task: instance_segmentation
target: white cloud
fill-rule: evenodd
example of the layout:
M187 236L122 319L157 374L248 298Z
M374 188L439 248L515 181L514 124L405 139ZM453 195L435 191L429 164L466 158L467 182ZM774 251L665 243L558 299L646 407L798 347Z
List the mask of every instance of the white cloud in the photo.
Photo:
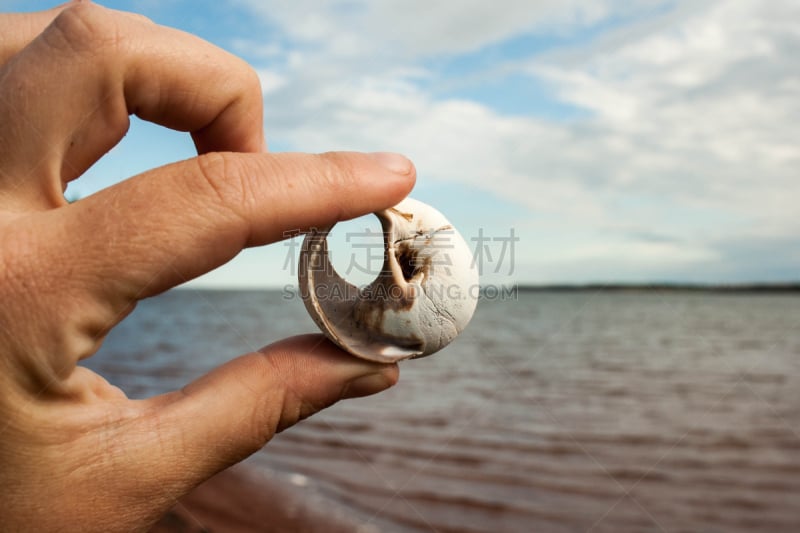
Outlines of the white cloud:
M537 0L534 4L528 0L497 0L493 2L466 0L457 3L425 0L337 0L322 2L315 0L237 0L278 26L284 37L300 45L310 46L329 56L389 56L411 59L429 55L465 53L533 31L554 34L568 33L615 17L635 15L665 4L666 0L634 0L623 3L610 0Z
M800 111L796 90L800 83L800 33L785 21L796 20L800 13L796 2L772 3L739 1L718 3L704 12L694 12L686 20L650 35L622 43L600 55L589 50L583 59L563 68L553 63L539 68L540 73L552 80L565 100L591 109L597 114L593 123L604 137L618 139L626 146L615 159L628 165L631 179L626 185L704 207L733 211L755 222L774 222L793 233L800 229L794 221L792 199L800 190L796 169L800 163L800 147L797 143L797 121ZM609 178L620 175L610 159L594 153Z
M262 92L263 92L265 96L276 91L287 84L287 80L285 76L273 71L261 69L257 71L260 80Z
M723 262L736 243L770 240L780 243L800 233L796 205L800 192L800 130L800 33L796 28L800 7L796 2L745 0L734 2L677 3L677 8L612 29L587 47L532 57L512 67L547 81L561 100L591 112L586 117L562 121L501 114L480 103L429 93L422 82L438 74L421 67L420 58L443 53L461 54L529 32L568 32L618 17L644 13L659 2L632 2L626 13L615 11L620 3L577 1L527 2L449 4L333 2L316 12L305 2L282 4L247 2L280 26L281 38L298 43L288 60L261 71L270 92L266 100L268 131L302 150L355 149L394 149L411 155L424 176L489 191L509 202L524 205L542 219L543 226L564 236L545 252L565 263L576 257L625 257L645 269L654 264L702 265L716 258ZM672 239L669 244L632 239L630 235L658 234Z

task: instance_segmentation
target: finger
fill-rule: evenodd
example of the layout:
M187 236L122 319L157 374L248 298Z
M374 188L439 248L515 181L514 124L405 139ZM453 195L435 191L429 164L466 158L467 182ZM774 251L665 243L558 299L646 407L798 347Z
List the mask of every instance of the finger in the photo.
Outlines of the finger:
M1 72L3 91L0 95L0 123L7 125L0 133L0 158L3 162L7 183L10 176L22 177L29 190L27 198L45 198L44 207L62 204L64 183L80 175L123 137L129 125L129 114L178 130L191 132L199 152L220 151L256 152L263 150L262 95L257 75L245 62L200 39L180 31L159 26L141 17L134 17L89 3L75 3L62 10L42 34L4 66ZM19 182L13 182L13 191L22 194Z
M152 415L143 420L147 434L157 434L161 465L159 484L189 488L257 451L275 434L341 399L370 395L382 391L396 383L399 373L398 366L374 363L355 358L343 352L319 335L306 335L281 341L257 352L235 359L189 385L183 391L148 400ZM145 456L152 451L144 449Z
M14 254L5 254L1 296L28 306L36 318L37 331L69 332L49 337L56 344L44 346L39 337L29 338L17 332L7 341L32 358L24 348L31 344L42 346L39 381L49 383L69 375L77 361L94 353L108 330L125 317L137 300L159 293L205 273L230 260L245 247L261 245L283 239L287 232L328 225L393 206L408 194L414 182L414 167L406 158L392 154L333 153L320 155L300 154L248 154L214 153L147 172L65 207L19 219L6 226L6 237L0 244L16 249ZM53 292L58 294L58 305L52 305Z
M319 155L305 154L214 154L163 167L126 181L53 213L49 227L40 229L45 236L57 232L52 241L65 243L67 249L58 246L40 253L73 257L76 263L90 265L91 273L86 273L91 290L102 289L108 299L123 294L129 301L153 295L203 274L225 263L245 248L283 240L289 232L326 226L395 205L408 194L414 182L414 167L406 158L393 154L331 153Z

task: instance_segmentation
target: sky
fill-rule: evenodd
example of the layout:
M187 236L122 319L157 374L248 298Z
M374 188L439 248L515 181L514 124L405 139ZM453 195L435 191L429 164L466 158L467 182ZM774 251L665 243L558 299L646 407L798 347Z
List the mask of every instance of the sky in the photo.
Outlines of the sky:
M417 166L418 180L412 195L445 213L474 249L484 284L538 283L669 282L735 283L800 280L800 12L800 2L793 0L680 1L544 0L449 1L285 0L176 1L137 0L99 4L144 14L155 22L189 31L245 59L260 74L265 102L265 130L271 151L321 152L330 150L395 151L408 155ZM194 155L189 137L134 120L127 138L67 190L74 197L83 197L142 171ZM234 261L191 283L197 287L281 287L294 284L298 241L289 241L243 252ZM379 230L376 218L368 217L337 226L332 259L356 284L370 279L358 269L377 270L355 243L366 229ZM1 11L30 11L55 5L49 2L0 0Z

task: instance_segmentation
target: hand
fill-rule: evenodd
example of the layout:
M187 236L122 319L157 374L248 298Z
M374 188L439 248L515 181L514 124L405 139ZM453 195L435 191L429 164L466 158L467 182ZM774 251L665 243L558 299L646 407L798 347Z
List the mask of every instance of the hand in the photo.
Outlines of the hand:
M405 197L414 183L414 167L402 156L335 153L319 155L265 153L262 126L262 96L256 74L240 60L188 34L158 26L140 16L110 10L85 2L74 2L44 13L0 16L0 340L0 523L5 531L129 531L146 529L185 493L209 477L261 448L274 434L342 398L373 394L394 384L398 368L356 360L315 334L288 339L235 359L179 391L145 400L129 401L120 390L76 363L96 352L107 332L133 310L136 302L205 273L233 258L243 248L278 241L287 229L321 226L389 207ZM65 203L63 189L122 138L129 124L129 113L170 128L190 132L200 156L141 174L73 204Z

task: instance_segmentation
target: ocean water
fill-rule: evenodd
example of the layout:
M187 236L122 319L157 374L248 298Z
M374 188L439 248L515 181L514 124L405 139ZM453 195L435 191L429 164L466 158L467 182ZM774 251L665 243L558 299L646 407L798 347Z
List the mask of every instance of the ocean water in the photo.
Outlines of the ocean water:
M335 504L364 531L434 532L623 531L800 531L800 294L750 294L580 291L520 293L516 299L482 301L470 327L451 346L430 358L402 363L400 384L379 396L342 402L278 436L247 463L297 487L298 498L319 498ZM175 389L227 359L292 334L316 331L301 302L277 292L229 292L180 290L146 301L109 337L100 352L86 363L135 398Z

